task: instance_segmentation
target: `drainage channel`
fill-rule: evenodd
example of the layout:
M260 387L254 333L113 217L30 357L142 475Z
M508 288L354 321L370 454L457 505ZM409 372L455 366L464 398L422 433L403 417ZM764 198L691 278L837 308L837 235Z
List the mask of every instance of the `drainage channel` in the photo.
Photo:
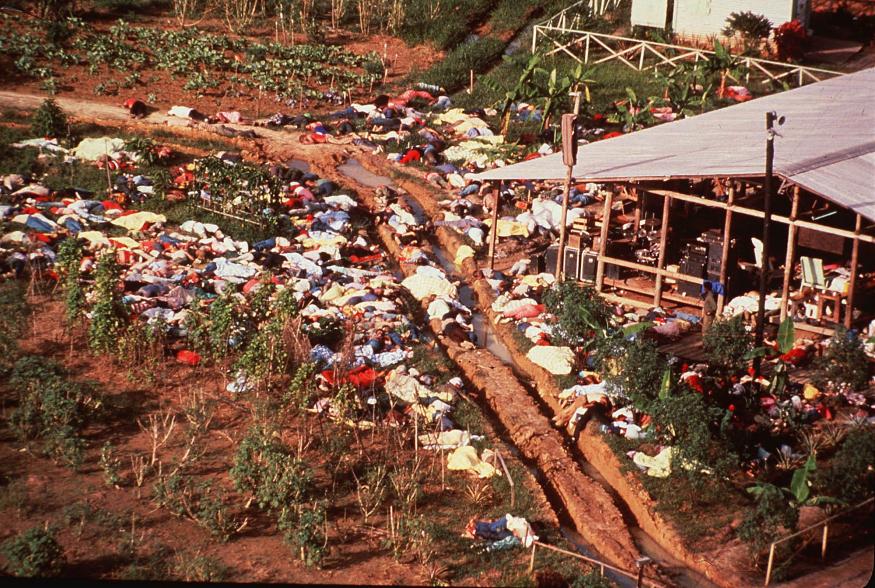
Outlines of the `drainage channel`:
M678 585L686 588L715 586L714 584L673 557L640 527L625 502L595 467L581 456L577 446L570 442L566 444L583 472L602 486L611 497L622 515L629 532L641 553L658 562L671 575ZM509 350L494 332L490 320L479 308L475 293L463 279L458 289L461 302L472 311L472 322L479 346L489 351L512 370L517 379L539 406L543 414L550 414L549 408L534 388L526 375L517 367ZM510 440L510 436L497 417L487 406L481 407L491 424L511 450L512 454L524 465L543 488L551 503L561 505L561 501L541 471L522 456ZM393 187L393 179L366 170L356 158L349 158L336 169L345 176L370 188L385 186ZM555 509L560 522L560 530L565 538L582 554L588 557L599 559L598 555L575 530L567 513L561 508ZM428 238L435 261L451 276L458 277L455 265L446 252L433 238ZM424 210L416 198L408 194L406 198L418 219L426 219ZM627 577L611 575L611 579L623 587L635 585Z

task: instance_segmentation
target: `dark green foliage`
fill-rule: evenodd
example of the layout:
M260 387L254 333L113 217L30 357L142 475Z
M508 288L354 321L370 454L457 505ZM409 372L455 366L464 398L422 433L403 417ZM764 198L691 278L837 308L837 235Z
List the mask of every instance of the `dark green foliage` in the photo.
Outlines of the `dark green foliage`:
M67 238L61 244L58 250L56 266L60 274L65 306L65 314L67 321L70 325L74 324L83 316L85 307L85 296L80 277L80 266L84 250L82 241L75 238Z
M716 320L703 337L703 346L706 357L710 365L726 373L736 373L744 370L747 363L747 356L753 348L753 339L746 330L741 316Z
M816 474L816 486L823 494L837 498L849 504L855 504L872 496L875 492L875 443L875 427L866 425L854 429L849 433L827 467Z
M724 35L731 36L737 32L741 35L747 45L768 38L771 31L772 25L770 20L764 16L750 11L743 12L732 12L726 20L727 25L722 31Z
M556 317L558 328L555 332L555 337L559 345L585 345L603 332L608 327L610 318L610 309L601 297L590 287L582 286L575 281L567 280L553 286L544 296L544 303L548 311Z
M615 585L603 576L595 569L584 574L578 574L569 585L569 588L611 588Z
M285 541L294 547L294 552L301 555L302 561L308 566L321 567L327 544L326 525L326 515L324 507L315 503L312 507L284 508L278 517L278 528L283 534Z
M18 345L17 340L23 331L27 309L27 305L25 301L25 287L22 282L11 280L0 283L0 377L11 369L15 362L18 354Z
M113 252L106 252L99 258L95 272L94 297L88 336L90 349L99 353L114 353L118 347L118 338L124 326L127 316L126 310L121 302L121 295L120 282L121 271Z
M665 361L658 351L655 343L638 335L632 342L621 339L606 340L599 350L599 357L602 369L606 374L607 384L609 388L623 393L637 410L647 413L651 411L654 400L658 397L666 365Z
M473 25L495 4L497 0L445 0L441 2L429 2L429 0L411 0L405 10L406 16L401 32L402 38L409 44L431 43L438 49L447 49L460 45L468 35Z
M763 486L757 498L756 506L748 513L738 531L738 537L747 543L753 555L759 554L766 546L786 533L792 532L796 527L799 515L798 510L789 503L781 489L770 484Z
M470 70L477 72L482 71L487 68L498 59L505 47L505 43L499 39L492 37L486 37L459 45L448 53L444 59L437 62L428 70L417 76L419 81L440 86L450 91L464 86L468 83Z
M301 409L308 408L315 398L317 388L316 383L315 376L317 372L316 364L311 362L307 362L299 365L296 370L283 399L283 403L284 407L295 407Z
M23 532L3 543L0 549L6 560L6 570L14 576L35 577L51 577L59 574L65 562L63 551L54 536L53 531L39 527L35 527Z
M238 491L253 497L259 507L267 511L277 511L301 502L310 493L312 485L312 475L306 464L296 458L290 448L286 446L265 427L253 427L240 443L230 475Z
M339 320L333 317L324 316L319 317L317 321L302 324L302 332L306 334L312 344L322 344L330 347L339 342L344 333L343 323Z
M68 122L66 114L64 112L53 99L46 99L34 113L31 119L31 129L33 133L41 137L61 138L66 136L68 131Z
M24 356L16 362L9 380L10 385L18 397L18 404L10 418L12 429L21 440L41 439L44 453L76 468L82 461L85 442L80 434L102 406L102 401L90 385L68 380L60 365L39 356Z
M855 390L861 390L866 387L869 378L868 369L868 359L863 349L863 342L858 335L847 332L843 327L839 327L831 340L822 357L817 359L815 366L814 383L819 387L837 389L843 386L847 386Z

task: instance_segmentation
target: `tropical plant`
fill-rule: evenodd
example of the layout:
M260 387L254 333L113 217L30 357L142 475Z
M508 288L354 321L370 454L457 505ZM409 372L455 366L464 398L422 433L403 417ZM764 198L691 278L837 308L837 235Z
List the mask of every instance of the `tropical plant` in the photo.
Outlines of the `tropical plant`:
M296 551L300 553L301 560L308 566L321 567L328 543L327 526L327 516L324 506L315 502L312 506L306 506L300 505L296 508L289 507L283 509L278 518L278 528L283 533L285 541L294 547Z
M875 427L865 424L850 431L826 468L817 472L816 487L823 492L850 504L864 500L875 494L875 445Z
M772 24L770 20L764 16L750 11L732 12L726 20L727 25L722 31L724 35L731 37L737 33L741 35L745 46L745 53L756 51L761 43L769 36L772 28Z
M56 138L66 136L68 131L68 121L66 115L54 99L45 99L31 117L31 129L33 133L41 137Z
M732 54L726 46L717 41L714 47L714 53L710 56L705 64L706 70L712 74L720 75L720 83L717 93L718 98L725 99L726 91L726 81L729 77L736 79L741 76L744 70L742 62L740 58Z

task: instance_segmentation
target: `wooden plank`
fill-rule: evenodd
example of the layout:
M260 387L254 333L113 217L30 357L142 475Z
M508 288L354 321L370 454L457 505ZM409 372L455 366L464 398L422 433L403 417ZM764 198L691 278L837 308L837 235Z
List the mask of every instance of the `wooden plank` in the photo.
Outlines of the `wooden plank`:
M797 229L793 224L788 229L787 250L785 260L785 269L783 279L780 319L783 322L787 315L787 311L790 280L794 262L796 241L796 235ZM791 208L791 219L795 221L798 211L800 190L798 186L795 186Z
M847 298L847 307L845 311L845 319L844 323L846 328L850 329L853 319L853 307L858 269L859 253L859 239L854 238L852 245L852 250L850 266L851 273ZM855 233L859 234L861 229L862 219L861 214L856 214Z
M671 197L664 197L662 216L660 231L660 248L657 263L657 270L664 270L666 253L671 201ZM657 273L655 283L654 306L659 308L662 296L663 273Z
M611 191L606 194L603 209L602 222L599 247L599 254L597 263L596 280L596 290L601 293L602 289L604 276L604 258L606 250L611 213L611 208L613 197L613 192Z

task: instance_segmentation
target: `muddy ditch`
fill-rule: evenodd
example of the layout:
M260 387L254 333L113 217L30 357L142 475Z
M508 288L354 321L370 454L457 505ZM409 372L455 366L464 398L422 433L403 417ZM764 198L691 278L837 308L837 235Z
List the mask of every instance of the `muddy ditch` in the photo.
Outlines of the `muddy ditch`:
M639 528L634 534L639 549L655 559L663 559L668 565L665 571L676 577L675 581L685 585L699 586L711 583L718 586L734 587L754 584L756 580L732 571L739 563L737 549L722 549L715 552L695 553L686 548L680 535L655 509L653 501L640 482L631 475L622 473L622 464L599 432L597 423L591 422L579 435L575 446L582 459L581 467L605 483L621 508L631 515ZM519 377L534 384L530 389L537 398L541 409L551 416L559 409L558 395L560 391L551 375L528 359L515 345L512 325L495 324L491 305L495 298L488 283L483 279L474 278L473 272L479 267L474 259L468 259L457 269L471 287L481 312L492 327L492 332L503 344ZM356 155L361 165L374 173L391 175L394 184L406 190L430 219L440 212L431 189L418 180L391 168L378 157L370 154ZM437 227L432 238L438 248L445 250L445 257L454 259L456 250L465 243L460 234L443 227ZM549 428L571 443L565 434L552 429L552 424L544 418ZM660 554L669 558L659 558Z

